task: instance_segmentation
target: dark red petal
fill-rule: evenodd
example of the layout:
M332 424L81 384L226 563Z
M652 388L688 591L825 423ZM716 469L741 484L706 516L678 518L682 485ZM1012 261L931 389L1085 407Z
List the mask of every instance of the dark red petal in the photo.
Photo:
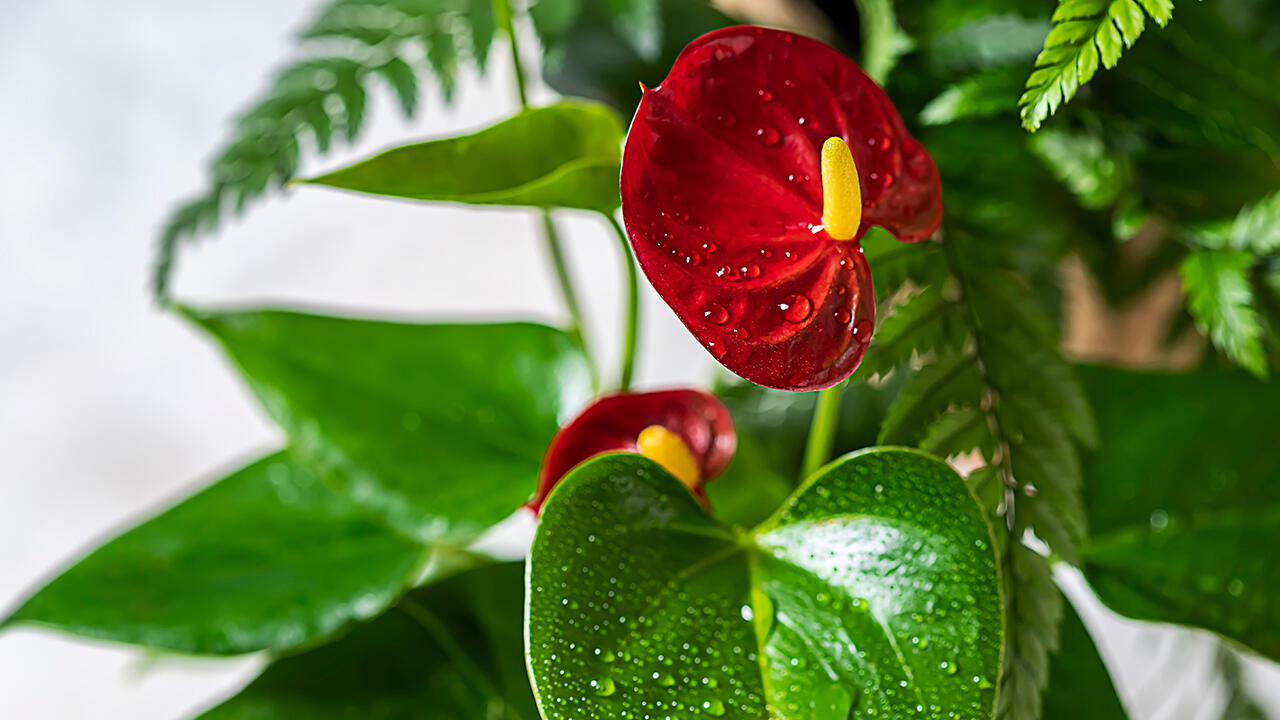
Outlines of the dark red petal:
M637 451L637 437L643 429L652 425L660 425L680 436L698 461L704 483L718 475L728 463L736 447L736 435L728 409L713 395L693 388L643 393L619 393L599 398L559 431L548 448L541 467L537 491L529 506L538 511L555 484L576 465L589 458L604 452Z
M870 224L882 225L903 241L914 242L933 234L941 220L941 193L936 167L921 146L910 137L886 95L853 62L819 42L785 32L737 26L710 33L686 46L662 86L645 92L630 131L623 157L621 188L624 219L639 262L655 288L707 349L730 370L758 384L792 390L822 389L847 377L860 362L875 314L870 274L856 242L836 242L814 227L822 222L820 147L827 138L838 134L850 145L859 168L864 202L863 232Z

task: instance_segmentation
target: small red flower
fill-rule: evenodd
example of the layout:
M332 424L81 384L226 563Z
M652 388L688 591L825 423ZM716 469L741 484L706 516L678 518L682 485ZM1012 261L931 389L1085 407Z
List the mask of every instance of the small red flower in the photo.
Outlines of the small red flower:
M910 136L886 94L850 60L820 42L794 34L755 27L732 27L709 33L687 45L660 87L645 91L627 138L622 164L621 197L626 228L640 264L651 283L689 329L722 365L753 383L787 390L816 390L836 384L851 374L860 362L872 332L875 308L871 274L858 242L871 224L882 226L906 243L930 237L942 221L941 188L937 169L927 152Z
M736 448L736 436L730 413L715 396L698 390L679 389L644 393L619 393L599 398L559 431L548 448L541 467L537 491L528 506L539 512L551 490L574 466L598 454L619 451L640 453L653 459L686 484L706 504L703 485L724 470Z

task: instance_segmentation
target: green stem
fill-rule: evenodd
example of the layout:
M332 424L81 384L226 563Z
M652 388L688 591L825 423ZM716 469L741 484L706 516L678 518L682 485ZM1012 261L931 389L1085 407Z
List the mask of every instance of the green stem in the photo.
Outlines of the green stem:
M568 268L566 259L556 227L550 212L544 209L541 214L543 221L544 237L548 254L551 259L564 304L570 316L570 322L566 331L581 350L586 359L591 377L593 390L599 390L599 376L585 334L585 325L576 290Z
M838 423L840 406L840 397L844 382L819 392L803 460L801 480L809 477L827 462L831 455Z
M637 266L626 233L612 213L604 213L618 238L622 251L622 257L627 275L628 289L627 319L625 326L619 385L620 390L628 390L632 383L638 340L638 331L640 311L639 306L639 284Z
M507 35L519 102L522 109L529 108L526 81L513 19L514 14L509 0L494 0L495 15L503 32Z
M570 324L566 331L581 350L587 362L593 391L599 391L599 374L591 355L585 334L585 325L576 290L569 272L563 248L550 211L544 208L541 212L544 232L544 240L552 262L565 307L570 316ZM514 26L513 11L509 0L494 0L495 15L501 28L508 38L512 66L520 107L526 110L529 106L526 80L518 40Z

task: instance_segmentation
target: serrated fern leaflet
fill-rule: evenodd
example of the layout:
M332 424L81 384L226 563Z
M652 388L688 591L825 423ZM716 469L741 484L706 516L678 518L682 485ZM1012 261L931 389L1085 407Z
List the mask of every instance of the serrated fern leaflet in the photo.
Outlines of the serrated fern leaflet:
M1052 19L1054 24L1045 41L1044 49L1036 59L1035 69L1027 80L1025 92L1020 100L1022 123L1026 129L1034 131L1063 104L1070 100L1080 87L1093 78L1100 64L1107 69L1114 67L1124 50L1131 46L1143 32L1148 15L1162 28L1172 18L1173 6L1171 0L1060 0Z

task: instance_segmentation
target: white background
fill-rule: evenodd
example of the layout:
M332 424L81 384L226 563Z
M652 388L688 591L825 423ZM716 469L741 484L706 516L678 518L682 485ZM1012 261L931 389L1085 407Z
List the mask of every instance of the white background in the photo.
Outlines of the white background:
M146 289L154 239L170 203L201 188L203 162L226 133L228 117L262 86L266 72L289 55L291 37L314 3L298 0L223 0L214 4L152 0L0 0L0 612L18 602L35 583L117 529L279 442L279 436L208 342L151 303ZM521 317L556 322L563 316L531 214L395 203L308 189L269 199L199 248L184 254L176 295L200 302L279 302L428 317ZM222 661L144 656L133 651L21 629L0 634L0 719L184 718L247 681L260 664L253 658ZM1208 640L1204 636L1136 629L1088 603L1086 618L1099 633L1106 658L1124 665L1119 687L1138 717L1211 717L1217 696L1206 678ZM375 102L364 141L309 168L327 167L398 141L481 126L515 109L514 90L504 72L485 80L466 75L454 110L428 90L419 121L404 125L384 95ZM615 372L622 272L614 239L598 219L570 216L564 221L568 246L605 373ZM646 385L703 381L712 369L709 359L647 288L640 378ZM1280 701L1280 676L1272 667L1254 667L1253 681ZM509 58L495 46L493 68L503 68Z

